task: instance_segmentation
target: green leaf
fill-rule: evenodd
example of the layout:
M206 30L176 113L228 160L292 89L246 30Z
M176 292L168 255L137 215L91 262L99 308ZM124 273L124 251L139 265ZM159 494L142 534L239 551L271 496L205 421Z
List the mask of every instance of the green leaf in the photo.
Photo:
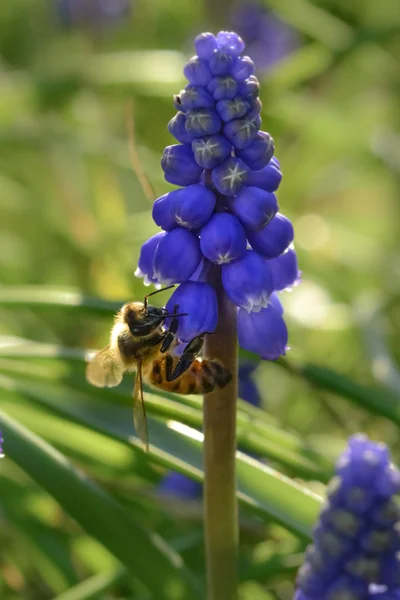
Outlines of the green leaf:
M380 416L384 416L398 425L400 425L400 398L391 391L386 388L376 386L366 387L335 371L326 367L310 364L303 364L289 367L290 372L302 377L312 384L317 386L322 389L339 395L362 407L363 408Z
M86 296L79 291L59 290L42 286L0 286L0 306L25 307L34 307L44 309L56 307L66 310L72 309L73 310L88 311L92 314L102 313L105 314L115 313L122 306L123 302L114 302L108 301L98 298Z
M332 474L332 465L309 446L294 436L259 418L264 414L260 409L253 409L252 414L246 414L243 410L238 411L238 427L237 431L238 443L241 449L267 457L283 465L294 473L304 478L317 478L324 482L328 482ZM201 400L195 399L190 406L185 406L181 401L182 397L157 391L156 393L147 388L146 403L149 413L168 419L176 419L187 425L201 429L202 423ZM32 378L57 378L57 369L35 365L0 358L0 372L11 374L15 377ZM100 392L83 384L82 377L73 380L73 385L81 391L105 398L120 403L122 399L125 404L131 404L131 391L125 394L118 390L109 390ZM22 351L24 355L30 351L23 347L17 346L11 349L11 355L15 356ZM53 400L60 394L59 388L50 393L50 407L54 404ZM30 380L29 387L31 393L35 388L35 383ZM60 352L56 349L52 349L52 356ZM67 399L61 399L59 403L64 404ZM1 355L6 353L2 348ZM62 350L63 355L68 353Z
M157 534L146 531L132 519L132 515L127 513L118 502L92 481L88 479L84 473L74 468L64 456L2 411L0 411L0 426L7 441L7 455L59 502L64 509L91 535L99 541L123 563L127 566L138 579L159 598L164 596L167 588L171 599L201 598L199 588L177 554Z
M320 508L321 499L317 496L275 470L238 452L237 457L237 465L239 480L239 488L238 497L245 505L265 519L273 518L300 536L310 536L311 529ZM61 416L129 445L136 452L143 452L141 444L132 434L132 418L130 409L119 406L112 406L93 397L57 386L48 387L42 382L39 387L26 385L22 394L54 410ZM150 444L150 451L147 457L168 469L175 470L199 481L203 479L202 464L202 433L174 420L164 424L149 418ZM15 391L21 392L20 382L16 382L3 376L0 381L4 391L6 386L11 394Z

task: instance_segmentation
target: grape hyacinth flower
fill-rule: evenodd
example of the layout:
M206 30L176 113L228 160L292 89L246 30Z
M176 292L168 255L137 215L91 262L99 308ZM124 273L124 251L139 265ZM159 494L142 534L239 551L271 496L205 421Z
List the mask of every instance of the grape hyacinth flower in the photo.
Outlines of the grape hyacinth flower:
M336 466L336 475L328 487L328 498L313 533L313 543L307 550L304 563L298 573L295 600L362 600L373 599L388 600L400 597L400 508L394 497L400 492L400 472L390 461L389 451L384 444L370 441L366 436L359 434L350 438L348 447L339 459Z
M253 60L257 69L262 72L266 72L295 50L299 44L297 32L290 25L283 21L272 11L268 8L263 0L238 0L234 6L231 15L231 25L242 37L246 42L248 54Z
M178 143L165 148L161 162L166 181L180 187L158 198L153 205L153 220L164 230L143 244L136 275L144 278L144 283L160 285L181 284L173 293L167 306L171 311L177 303L182 313L189 313L180 317L177 334L180 342L186 342L203 333L212 333L217 326L219 317L216 291L211 283L210 273L218 272L226 295L237 308L238 337L240 345L268 360L275 360L286 353L288 337L281 304L275 294L296 285L300 275L293 245L294 231L290 220L280 212L276 192L282 178L279 161L274 156L274 142L269 134L261 130L261 103L259 99L259 83L254 73L254 62L244 54L244 41L234 32L221 31L215 36L209 33L200 34L195 40L196 55L189 60L184 69L188 84L173 100L178 111L167 127Z
M3 439L1 429L0 432L0 458L4 458L3 445L4 441Z

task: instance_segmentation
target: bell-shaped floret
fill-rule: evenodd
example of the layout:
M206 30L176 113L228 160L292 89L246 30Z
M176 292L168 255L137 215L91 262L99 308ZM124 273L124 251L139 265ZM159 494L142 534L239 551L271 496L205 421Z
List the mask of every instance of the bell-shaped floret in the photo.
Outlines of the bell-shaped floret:
M213 97L203 86L188 84L185 89L181 91L180 96L182 106L185 111L196 108L209 108L213 106L215 101Z
M197 54L200 59L209 60L217 48L218 46L216 37L212 33L206 32L201 34L200 34L195 38L194 43Z
M157 279L154 275L154 256L157 248L161 240L166 236L166 232L160 232L150 238L142 245L138 262L138 267L135 272L135 276L138 277L143 278L143 283L147 286L153 283L158 283Z
M213 215L202 229L200 237L200 245L203 255L212 262L218 264L226 264L243 257L246 251L246 244L247 244L245 231L239 220L233 215L226 213L217 213Z
M216 202L215 194L208 188L200 184L195 184L175 191L175 222L182 227L195 230L200 228L208 221L214 210Z
M278 210L278 203L275 195L256 187L252 187L244 186L234 199L231 202L230 207L232 211L241 221L247 230L259 230L269 223L274 217Z
M231 152L231 145L225 137L220 135L214 135L210 136L207 136L203 138L196 138L192 143L192 148L196 162L203 168L210 169L221 163L227 158L228 158Z
M269 192L273 192L277 190L279 186L282 179L282 174L280 170L278 164L272 159L265 167L260 170L256 171L252 171L248 181L248 185L259 187Z
M216 108L218 113L223 121L226 122L243 117L250 109L250 103L244 99L238 96L233 99L225 99L218 101Z
M175 219L175 200L176 194L181 190L175 190L167 193L155 200L152 210L152 216L155 223L160 227L166 231L168 231L176 227L177 223Z
M217 40L218 48L222 50L227 52L236 58L241 54L245 48L245 43L239 35L234 32L220 31L217 35Z
M285 322L281 314L271 305L269 305L258 312L248 312L241 308L238 311L237 320L239 344L242 348L260 355L263 358L267 360L276 360L281 356L285 355L288 341L288 334Z
M253 170L259 170L264 168L270 161L273 156L274 150L274 143L272 137L266 132L259 131L251 144L242 150L237 150L236 155L240 158Z
M224 195L232 196L238 193L245 183L249 175L249 169L245 163L239 159L233 157L229 157L222 163L216 166L212 171L212 181L219 192Z
M258 97L260 89L260 85L258 80L256 76L252 75L247 79L242 81L238 84L238 93L243 97L248 100L254 100Z
M194 184L180 189L171 191L156 200L153 205L153 219L157 225L168 231L179 225L188 229L198 229L206 223L211 215L215 207L216 199L215 194L208 188L200 184Z
M354 598L355 600L368 598L368 590L369 586L367 581L363 581L351 576L342 575L341 577L336 578L326 591L324 595L328 600L334 600L337 598Z
M301 275L298 266L297 256L294 249L290 248L281 255L274 259L268 260L268 265L272 275L273 279L274 290L279 291L289 288L299 283Z
M213 78L210 82L207 87L208 91L212 94L215 100L218 101L226 98L231 99L235 97L237 93L238 86L236 82L231 76L228 75L224 76L217 76Z
M168 124L168 129L170 133L174 136L176 140L182 144L190 144L194 138L194 136L186 130L186 117L185 113L180 111L172 118Z
M177 227L166 234L161 240L157 247L154 257L154 276L160 284L169 285L175 283L180 283L188 280L198 267L202 258L200 247L199 240L194 234L181 227Z
M221 127L221 119L215 110L203 108L205 109L194 109L188 112L185 125L187 132L196 137L201 137L218 133Z
M249 78L253 74L255 67L254 63L249 56L244 56L237 58L231 70L231 73L234 79L239 82L243 81Z
M215 330L218 320L218 306L216 293L214 288L207 283L190 281L186 281L175 290L168 301L166 308L172 314L176 305L179 313L185 313L185 316L178 317L178 326L177 335L180 341L188 343L196 337L206 332L211 333ZM165 323L168 327L169 322Z
M161 162L161 166L164 172L164 176L167 181L172 184L184 186L199 182L202 174L202 169L195 160L191 146L185 145L173 145L165 147Z
M251 246L256 252L265 257L271 259L280 256L289 246L293 242L294 236L293 226L289 219L278 212L273 219L263 228L257 231L251 230L247 230L247 237Z
M230 53L225 50L217 49L212 56L209 61L209 68L213 76L221 76L229 74L232 67L236 59Z
M259 118L252 118L247 115L244 118L232 120L224 125L223 130L225 135L235 148L239 149L244 149L252 143L258 132L260 124Z
M198 56L193 56L185 66L183 71L185 76L191 84L203 86L207 86L211 80L213 76L211 72L207 61L203 59Z
M231 263L222 265L222 281L224 289L231 300L235 305L242 308L247 311L258 311L268 306L270 296L273 291L273 285L271 273L269 271L266 261L251 250L247 250L243 257L236 261Z

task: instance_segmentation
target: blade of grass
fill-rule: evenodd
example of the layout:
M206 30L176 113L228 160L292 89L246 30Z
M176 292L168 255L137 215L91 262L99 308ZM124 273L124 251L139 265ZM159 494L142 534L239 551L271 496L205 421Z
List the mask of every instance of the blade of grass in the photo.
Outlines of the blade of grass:
M80 291L59 290L48 288L41 286L0 286L0 306L25 307L34 307L43 309L47 309L53 307L57 308L88 311L92 314L113 314L120 308L123 302L113 302L94 297L85 296Z
M390 390L386 388L375 386L368 387L360 384L341 374L326 367L310 364L296 364L285 361L280 361L280 364L289 372L294 375L299 376L319 388L341 396L358 405L380 416L384 416L398 425L400 425L400 398Z
M109 573L98 573L74 586L65 592L57 596L54 600L92 600L98 598L104 598L104 594L109 590L127 578L128 573L124 566Z
M117 391L101 393L97 390L93 390L83 383L79 385L75 384L73 390L63 383L63 387L50 383L36 380L40 375L45 376L51 369L39 368L35 365L0 358L0 372L10 374L18 390L37 400L44 401L47 407L52 410L64 412L67 405L69 414L74 410L74 405L79 414L79 407L86 402L92 402L92 412L103 410L97 399L103 398L125 400L130 408L120 407L126 415L126 420L130 423L131 413L131 394L127 395ZM288 448L283 445L279 444L279 440L269 439L270 429L267 424L252 422L241 415L238 431L238 442L242 449L266 457L283 465L295 474L304 478L318 478L326 483L332 475L332 466L323 463L322 458L318 457L319 463L307 456L307 448L299 442L294 449ZM183 405L177 402L158 395L149 391L146 395L146 406L149 413L165 419L174 419L187 425L201 429L202 425L202 416L200 410ZM276 435L277 429L273 429L271 433Z
M0 411L0 426L7 443L7 455L59 502L64 509L91 535L99 541L124 564L128 567L139 580L158 597L164 597L166 588L170 590L169 598L179 600L190 598L201 598L200 592L190 573L185 568L180 558L163 540L159 535L142 529L124 509L113 498L81 472L74 468L64 456L2 411Z
M238 498L246 506L265 520L274 519L298 535L309 537L313 523L320 507L321 499L275 470L247 457L241 453L237 453L239 480L239 489ZM151 442L148 458L168 469L178 471L198 481L202 481L202 433L175 421L164 424L149 418ZM126 413L113 406L105 407L83 396L72 410L73 394L65 398L66 404L59 406L59 415L63 414L64 418L72 420L128 445L137 452L143 452L140 442L131 435L131 414L127 420ZM8 393L4 388L5 382L2 380L3 394L10 394L14 398L13 403L18 402L18 393L12 391L14 382L10 379ZM25 394L29 398L35 399L33 395Z

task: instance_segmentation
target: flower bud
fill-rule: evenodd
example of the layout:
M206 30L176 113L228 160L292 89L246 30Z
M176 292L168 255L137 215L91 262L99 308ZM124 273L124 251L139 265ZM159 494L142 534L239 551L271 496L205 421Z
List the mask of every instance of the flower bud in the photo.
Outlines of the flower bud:
M218 318L218 306L216 293L214 288L207 283L190 281L187 281L179 286L173 293L167 303L166 308L171 313L173 312L175 305L178 305L178 311L188 315L179 317L177 334L180 341L188 343L194 338L206 332L213 332L217 326Z
M267 263L273 278L273 286L275 291L281 291L287 288L290 288L300 282L301 273L298 268L297 256L294 249L288 249L288 250L276 258L269 260Z
M217 40L213 34L208 32L206 32L197 36L194 41L195 48L198 56L201 59L209 60L218 47Z
M254 63L249 56L238 57L231 70L231 73L234 79L239 82L248 79L253 73L255 68Z
M256 187L252 187L244 186L232 201L230 206L232 211L241 221L247 230L259 230L267 225L276 214L278 210L278 203L275 195Z
M242 39L239 35L234 32L221 31L217 35L217 40L218 48L230 54L236 58L244 51L245 45Z
M138 262L138 267L135 272L135 276L144 279L143 283L147 286L153 283L158 283L157 279L154 275L154 256L157 248L161 240L166 236L166 232L160 232L150 238L142 245Z
M198 238L194 234L183 228L177 227L166 234L161 240L156 249L154 256L154 277L161 283L168 285L175 283L180 283L188 280L198 267L202 257Z
M272 277L270 273L266 262L253 251L247 250L243 257L236 261L222 266L222 283L227 294L233 303L247 311L259 311L264 307L268 306L268 301L273 289Z
M247 244L245 231L239 220L234 216L227 213L215 213L209 220L201 230L200 243L201 250L204 256L214 263L219 264L226 264L243 257L246 251L246 244Z
M218 101L216 108L218 113L223 121L226 122L243 117L247 113L250 108L250 104L245 100L239 96L234 99L225 99Z
M170 121L168 124L168 129L170 133L174 136L176 140L182 144L190 144L195 137L187 131L185 126L186 124L186 116L184 112L178 112Z
M264 227L260 230L256 231L247 230L247 237L251 246L256 252L265 257L270 259L275 258L283 253L293 241L294 235L293 225L288 218L278 212L273 219Z
M195 161L191 147L186 145L172 145L165 148L161 162L161 166L164 172L164 176L167 181L172 184L184 186L199 182L201 177L202 171L201 167Z
M251 144L242 150L237 150L236 155L240 158L253 170L260 170L268 164L273 156L274 150L274 143L272 137L266 132L259 131Z
M217 49L209 60L209 68L213 76L218 76L225 75L229 74L235 60L233 56L224 50Z
M249 351L257 353L263 358L267 360L276 360L281 356L285 355L288 339L288 334L285 322L282 316L271 304L257 312L248 312L242 308L239 308L237 317L238 335L239 343L241 347Z
M263 189L269 192L273 192L277 190L282 179L282 174L278 167L273 159L264 167L260 170L256 171L252 171L249 178L248 185L252 185Z
M248 100L254 100L259 96L260 85L258 79L253 74L247 79L238 83L238 93L244 98Z
M214 103L214 99L212 95L202 86L188 84L185 89L181 91L180 95L181 101L181 105L185 111L196 108L208 108L213 107Z
M204 169L211 169L222 162L231 155L231 145L224 136L218 135L214 135L201 138L196 138L192 143L192 148L196 162Z
M257 135L259 128L259 118L254 119L246 115L245 118L232 120L224 125L223 128L224 133L227 138L232 144L236 148L240 150L250 145Z
M244 162L239 159L233 157L229 157L222 163L216 166L212 171L212 181L219 192L224 195L231 196L237 194L243 186L248 177L249 169Z
M200 137L215 134L219 132L221 127L221 119L215 110L209 109L193 109L187 113L186 130L195 137Z
M197 229L203 226L208 221L214 210L216 201L215 194L208 188L200 184L195 184L171 193L175 195L175 220L177 224L188 229Z
M208 91L212 94L215 100L218 101L226 98L231 99L235 97L237 92L237 83L231 76L227 75L228 76L218 76L213 78L210 82L207 87Z
M212 77L208 64L208 62L202 59L197 56L193 56L185 66L183 70L185 76L189 82L195 85L206 86L211 81Z

